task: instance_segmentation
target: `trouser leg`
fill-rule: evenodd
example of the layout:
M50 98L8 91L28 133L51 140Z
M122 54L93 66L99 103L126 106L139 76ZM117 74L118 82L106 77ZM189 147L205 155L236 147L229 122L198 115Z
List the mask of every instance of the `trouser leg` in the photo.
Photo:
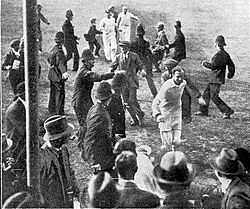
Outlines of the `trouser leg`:
M157 94L157 90L156 87L152 78L152 76L148 75L146 77L147 83L152 95L153 95L154 98Z
M52 83L54 82L50 81L50 93L49 98L48 109L50 114L53 115L51 114L56 114L56 90L57 92L56 86Z
M95 53L93 53L97 56L99 56L99 51L101 47L97 40L95 38L94 44L96 48L95 49Z
M129 101L130 107L131 105L134 110L135 110L136 114L141 121L142 117L143 119L144 113L141 109L137 99L137 89L135 88L129 88Z
M76 44L74 47L74 52L73 50L74 55L73 62L73 71L77 71L79 67L79 54Z
M94 43L92 42L88 42L89 46L89 48L93 54L94 48Z
M208 111L210 100L210 84L208 84L205 90L206 91L204 91L202 96L206 103L206 105L200 105L200 110L203 114L208 115Z
M181 100L182 102L182 119L185 120L191 120L191 96L185 87L184 89Z
M111 39L110 48L111 46L111 53L110 51L111 55L110 54L111 57L112 62L114 62L116 58L117 46L117 42L116 41L115 34Z
M110 48L110 41L107 37L103 37L103 39L104 53L106 58L109 62L111 60L111 56L110 58L111 55Z
M57 97L56 101L57 105L56 104L57 108L57 113L60 115L64 115L64 111L65 99L65 86L64 81L61 85L61 86L60 90L57 91L57 95L56 99Z
M210 90L211 98L214 103L217 107L222 113L231 114L233 111L219 96L220 89L221 85L219 84L210 84Z

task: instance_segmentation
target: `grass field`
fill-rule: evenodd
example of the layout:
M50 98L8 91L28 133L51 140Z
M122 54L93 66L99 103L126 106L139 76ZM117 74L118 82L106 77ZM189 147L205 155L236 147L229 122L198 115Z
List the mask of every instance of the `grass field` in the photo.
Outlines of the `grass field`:
M95 15L97 22L104 16L104 11L110 3L120 6L126 3L141 20L146 27L146 35L149 40L153 40L155 34L154 25L160 20L165 22L168 36L171 42L174 34L173 27L174 19L181 19L183 26L183 31L186 37L188 58L181 63L201 91L203 91L207 82L207 71L199 65L202 59L209 59L215 51L213 43L215 36L222 33L225 37L228 46L226 49L231 55L236 65L236 74L233 80L229 80L222 88L221 97L236 111L231 120L223 120L217 108L212 104L209 118L193 117L193 122L183 127L183 137L189 140L179 149L186 153L192 163L197 166L198 172L194 182L194 190L197 186L204 192L213 193L213 189L218 183L212 173L208 163L208 157L219 152L222 147L250 147L250 96L249 91L250 87L249 58L250 45L249 22L249 0L228 1L224 0L218 1L178 0L174 1L166 0L146 0L142 2L138 0L117 1L107 0L77 0L71 1L63 0L39 1L44 7L42 11L52 24L50 26L42 25L44 41L43 46L45 52L49 50L53 45L54 34L61 29L65 12L70 7L75 14L74 22L76 34L81 37L79 48L79 53L86 45L83 36L89 26L89 19ZM161 144L157 124L151 119L151 96L145 80L141 79L138 94L142 109L146 112L144 128L127 128L127 136L138 144L147 144L151 146L155 154ZM22 36L22 6L20 0L3 0L1 11L1 48L2 58L7 51L10 40ZM69 145L71 153L71 161L81 188L85 186L90 174L89 168L81 159L78 151L74 142ZM39 83L39 112L43 117L46 116L49 87L47 79L46 63L42 61L42 77ZM6 76L6 72L2 72L2 108L3 118L6 109L13 96ZM65 111L70 121L77 126L77 121L70 104L74 77L73 73L66 86L66 104ZM95 71L104 72L108 70L108 64L101 59L97 59L95 67ZM158 88L160 87L160 77L156 73L154 77ZM197 109L197 104L194 100L192 108L194 113ZM197 192L197 197L201 194Z

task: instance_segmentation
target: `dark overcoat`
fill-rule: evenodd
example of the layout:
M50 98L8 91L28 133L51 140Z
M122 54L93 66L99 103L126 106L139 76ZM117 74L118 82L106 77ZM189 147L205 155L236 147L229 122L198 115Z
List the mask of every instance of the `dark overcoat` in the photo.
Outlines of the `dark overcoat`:
M26 142L26 116L25 107L20 97L16 97L18 98L10 104L10 105L7 109L5 117L6 121L6 131L7 137L11 139L13 141L13 145L10 150L10 152L15 161L13 168L20 169L25 169L26 167L26 152L25 148Z
M64 34L64 44L66 48L68 53L75 51L76 46L77 42L77 36L75 36L74 32L74 28L70 20L66 19L62 27L62 30Z
M93 72L85 65L83 65L79 71L77 73L74 84L74 89L72 99L72 105L75 111L80 126L84 126L85 121L89 110L93 104L91 94L94 83L94 82L98 82L112 78L114 75L114 73L110 73L100 74Z
M121 194L119 202L117 208L155 208L159 206L160 206L160 200L158 196L154 194L147 191L142 190L138 188L136 184L132 182L126 182L123 188L121 189L120 194Z
M176 36L175 34L174 42L170 44L169 43L169 48L174 48L174 53L172 58L175 60L180 61L181 61L181 60L186 58L186 51L185 38L184 34L180 31L176 31Z
M110 116L108 112L102 104L98 102L98 103L92 106L89 111L86 119L87 127L86 135L85 136L82 150L83 150L82 156L90 165L100 164L102 170L106 170L110 169L114 166L115 158L113 151L111 127L111 120Z
M232 181L227 189L225 194L222 200L222 203L221 208L224 209L250 209L250 186L237 177L237 178Z
M224 49L221 49L212 57L211 62L206 62L202 64L207 68L211 69L210 76L210 83L223 84L225 83L226 67L227 65L228 67L228 78L232 78L234 76L235 70L235 66L230 56Z

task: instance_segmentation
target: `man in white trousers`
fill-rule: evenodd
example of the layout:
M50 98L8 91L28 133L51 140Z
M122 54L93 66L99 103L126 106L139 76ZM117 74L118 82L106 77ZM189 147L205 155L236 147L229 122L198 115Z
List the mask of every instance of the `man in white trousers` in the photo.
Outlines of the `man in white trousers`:
M179 65L173 69L172 74L173 72L173 77L165 82L161 87L157 95L153 101L152 106L153 115L159 124L160 133L162 141L162 149L165 149L169 151L174 148L174 145L178 145L182 142L181 138L182 118L181 99L184 89L186 85L186 81L184 79L184 71Z
M129 12L128 11L127 7L123 6L121 14L120 12L117 19L117 23L119 34L119 41L129 41L130 43L131 25L131 18L138 20L138 17Z
M112 15L109 11L105 11L107 16L101 20L100 25L100 29L103 33L103 39L104 51L105 57L107 61L112 61L112 63L115 59L116 54L117 50L117 44L115 28L116 26L115 20L112 16Z

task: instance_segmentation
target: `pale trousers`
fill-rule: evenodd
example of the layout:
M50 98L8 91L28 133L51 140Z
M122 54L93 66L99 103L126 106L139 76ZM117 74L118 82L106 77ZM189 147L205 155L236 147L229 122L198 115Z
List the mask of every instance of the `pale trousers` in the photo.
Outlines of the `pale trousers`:
M116 36L115 34L113 35L103 35L103 39L104 53L107 60L110 61L114 62L115 60L117 49L117 43Z
M170 151L172 148L173 150L175 145L179 145L181 142L181 130L177 129L173 129L169 131L160 131L160 134L162 142L162 147L166 148Z

